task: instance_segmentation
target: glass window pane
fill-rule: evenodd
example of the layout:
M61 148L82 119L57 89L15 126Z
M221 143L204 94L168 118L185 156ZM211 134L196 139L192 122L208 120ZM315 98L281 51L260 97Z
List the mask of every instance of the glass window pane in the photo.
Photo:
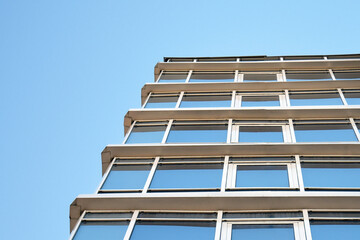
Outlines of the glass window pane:
M239 135L239 142L282 142L284 141L283 137L282 128L281 126L240 126Z
M290 93L290 100L291 106L313 106L334 105L343 105L342 101L339 94L337 93L316 93L310 94L312 93L306 94L296 94Z
M107 178L102 187L102 189L142 189L147 179L151 167L150 165L136 166L135 165L131 166L126 166L116 165L112 167L112 168Z
M334 73L336 80L360 80L360 71L347 71L349 72L343 71L334 71Z
M190 239L203 240L207 240L214 239L215 233L215 228L214 223L202 222L165 222L142 222L138 221L135 226L133 232L131 236L131 240L179 240Z
M275 74L257 74L246 74L245 72L243 80L245 82L249 82L266 81L277 81L277 75Z
M346 101L348 104L349 105L360 105L360 92L344 92L344 95L346 99Z
M159 80L159 82L163 83L168 82L168 83L175 82L173 83L180 82L185 82L188 74L187 72L163 72Z
M223 218L226 219L232 219L255 218L299 218L303 217L302 212L226 212L223 214Z
M327 71L286 71L286 80L289 81L323 81L332 80L330 73Z
M329 164L307 163L302 163L302 170L304 182L305 187L327 187L356 188L360 187L360 164Z
M236 58L200 58L196 60L198 61L196 62L236 62Z
M350 124L312 124L302 125L294 125L296 140L298 142L331 142L352 141L357 141L357 139L353 129Z
M276 106L280 106L279 96L242 96L241 102L241 106L244 107L259 107Z
M208 72L203 72L205 73L197 72L193 72L192 74L189 82L234 82L234 73L230 72L229 73L225 73L213 72L214 73Z
M227 125L212 125L174 125L171 129L168 138L166 142L169 143L176 143L199 142L226 142L227 134Z
M181 108L185 108L206 107L230 107L231 105L231 95L214 95L210 96L202 95L190 95L185 94L181 102L180 107Z
M150 186L151 189L155 189L190 188L219 188L221 184L222 172L223 164L191 164L183 165L162 165L158 166L153 179Z
M289 224L276 225L264 224L236 224L238 225L233 225L231 239L234 240L261 240L267 239L286 240L295 240L294 234L293 225Z
M75 235L74 240L99 240L97 239L106 240L122 239L125 235L128 226L128 222L122 222L118 221L120 222L82 222L78 230Z
M322 56L288 56L284 57L284 60L324 60L324 57Z
M127 144L132 143L161 143L166 127L167 126L135 126L132 130L129 137L126 142Z
M145 106L145 108L175 108L178 98L178 96L151 96Z
M312 239L315 240L358 240L360 235L360 226L359 222L348 223L344 222L343 223L339 222L318 223L314 221L312 222L311 223L311 229Z
M289 187L288 175L287 166L255 166L239 165L237 168L236 183L236 187Z

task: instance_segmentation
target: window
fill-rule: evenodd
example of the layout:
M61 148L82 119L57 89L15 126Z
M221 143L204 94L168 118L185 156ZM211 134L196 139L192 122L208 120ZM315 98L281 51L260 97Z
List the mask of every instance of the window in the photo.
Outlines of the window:
M278 57L268 57L264 56L266 57L242 57L241 56L240 61L278 61L281 59Z
M170 72L164 71L160 76L158 82L163 83L178 83L185 82L187 78L188 74L188 72Z
M145 106L145 108L175 108L178 98L178 94L154 94L152 93Z
M188 143L193 142L191 143L202 142L226 142L227 136L227 121L195 121L191 122L183 121L174 121L172 126L168 137L166 143Z
M285 96L282 92L238 92L236 96L236 107L239 107L239 105L242 107L269 107L284 106L286 105Z
M313 220L315 221L311 221L311 229L312 239L315 240L337 240L342 239L351 240L355 240L359 239L360 233L360 221L317 221Z
M287 56L282 58L285 60L324 60L324 57L322 56Z
M355 133L350 123L346 120L340 121L342 120L324 121L317 121L294 121L294 126L296 141L299 142L341 142L358 141L356 137Z
M360 70L351 70L347 71L333 71L335 76L336 80L360 80Z
M287 70L286 73L286 81L325 81L332 80L332 78L329 72L327 71L297 71Z
M336 91L308 91L304 92L296 91L291 91L289 94L291 106L313 106L334 105L343 105L343 103L338 92Z
M201 58L197 59L197 62L236 62L237 59L235 58Z
M182 99L180 106L180 108L187 108L206 107L231 107L231 103L232 95L231 93L185 93Z
M278 81L278 77L281 78L281 74L277 73L269 73L263 72L265 73L255 72L242 72L239 76L240 81L247 82L269 82Z
M168 189L179 189L177 190L185 189L202 190L200 189L220 190L223 168L222 159L214 158L216 159L161 159L158 165L151 183L150 187L151 191L155 190Z
M234 72L193 72L191 75L189 83L190 82L234 82Z
M348 105L360 105L360 90L342 90L344 95L346 99L346 101Z
M164 135L165 129L166 131L167 122L136 122L127 139L126 140L126 144L141 143L161 143Z
M172 58L168 60L170 61L168 62L192 62L195 60L191 58Z

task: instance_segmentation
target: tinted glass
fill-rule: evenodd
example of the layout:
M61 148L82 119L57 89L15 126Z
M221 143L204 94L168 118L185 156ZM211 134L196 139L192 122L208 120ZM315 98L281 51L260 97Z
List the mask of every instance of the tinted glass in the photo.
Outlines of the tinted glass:
M78 230L75 235L74 240L107 240L122 239L125 235L128 226L128 222L82 222Z
M346 99L346 101L348 104L349 105L360 105L360 92L344 92L344 95Z
M275 74L246 74L245 72L243 80L245 82L249 82L266 81L277 81L277 75Z
M360 164L318 164L302 163L302 170L304 182L305 187L344 187L342 188L351 187L357 188L360 187Z
M289 187L287 168L286 166L243 166L241 165L237 167L236 183L236 187Z
M276 106L280 106L279 96L242 96L241 102L241 106L244 107L259 107Z
M243 225L237 224L239 225L233 225L231 239L234 240L262 240L266 239L281 240L295 240L293 226L290 224L284 225L286 224L280 225L265 225L255 224Z
M308 94L291 94L290 92L290 100L291 106L312 106L333 105L343 105L342 101L338 93L324 93L318 94L320 93Z
M185 82L188 74L187 72L180 73L164 72L161 76L159 80L159 82L163 83L164 82L169 82L167 83L176 82Z
M197 59L197 62L236 62L237 59L235 58L211 58L207 59Z
M176 143L199 142L226 142L227 134L227 125L193 125L189 126L183 125L176 125L172 127L167 140L167 143Z
M332 80L330 73L327 71L319 71L315 72L307 71L286 71L286 80L289 81L323 81Z
M145 106L145 108L175 108L178 98L178 96L172 96L162 97L164 96L159 97L155 97L151 96Z
M358 141L352 127L350 124L310 124L308 125L294 125L296 140L298 142L325 142Z
M342 223L315 224L317 223L312 221L311 225L311 229L312 239L315 240L358 240L360 235L360 224L358 223L351 224L351 223L346 224L346 223L340 224Z
M166 165L158 166L153 179L150 186L151 189L157 189L188 188L219 188L221 184L222 172L222 164L190 164L186 165Z
M215 226L211 223L202 222L194 223L184 223L180 222L176 223L167 222L169 223L153 222L148 223L144 222L138 222L135 226L133 232L131 236L131 240L179 240L190 239L203 240L207 240L214 239L215 233Z
M217 72L211 73L212 72L205 73L193 72L190 79L190 82L234 82L234 73L215 73Z
M338 80L360 80L360 71L356 71L342 72L338 72L334 71L335 78Z
M231 95L208 96L184 95L180 105L180 108L185 108L204 107L230 107L231 105Z
M282 128L281 126L240 126L239 135L239 142L282 142L284 141L283 137Z
M167 126L138 126L140 127L135 126L132 130L129 137L126 142L127 144L132 143L161 143L166 127Z
M113 166L105 182L102 187L102 189L141 189L143 188L149 173L150 165L144 166Z

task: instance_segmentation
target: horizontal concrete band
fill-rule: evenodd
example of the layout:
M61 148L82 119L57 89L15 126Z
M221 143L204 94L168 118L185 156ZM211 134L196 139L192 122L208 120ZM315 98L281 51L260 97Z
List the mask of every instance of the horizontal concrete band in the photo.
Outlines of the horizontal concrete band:
M347 143L344 142L340 143L230 143L232 144L226 143L220 144L216 143L210 144L152 144L129 144L109 145L102 151L102 173L104 174L110 163L114 157L154 157L158 156L165 157L187 156L191 157L202 156L223 156L227 155L232 156L282 156L295 155L318 156L360 156L360 143L356 142L351 142Z
M360 64L360 59L344 59L340 60L336 59L337 60L302 60L270 61L244 62L176 62L160 62L156 64L154 71L155 75L155 79L159 74L161 70L182 71L190 70L205 71L232 71L236 70L247 71L267 71L287 69L296 70L315 70L336 69L354 69L359 68Z
M360 209L360 192L354 192L349 193L340 192L250 192L212 193L149 193L145 194L139 193L124 194L86 195L79 195L70 207L71 230L84 210L180 210L216 211L219 210L229 211L236 210L277 210L288 209L288 210L299 209Z
M360 106L310 106L308 107L270 107L264 108L260 107L242 108L204 108L182 109L167 108L165 109L130 109L124 119L124 132L126 134L133 121L159 121L172 119L179 120L223 120L227 119L248 120L285 120L290 118L296 120L315 119L360 118Z
M157 93L169 93L185 91L194 92L212 92L235 91L280 91L285 89L292 90L322 90L342 88L345 89L352 89L360 87L360 80L332 80L328 81L317 81L273 82L235 82L223 83L219 82L209 83L146 83L142 89L141 95L143 104L147 97L150 92Z

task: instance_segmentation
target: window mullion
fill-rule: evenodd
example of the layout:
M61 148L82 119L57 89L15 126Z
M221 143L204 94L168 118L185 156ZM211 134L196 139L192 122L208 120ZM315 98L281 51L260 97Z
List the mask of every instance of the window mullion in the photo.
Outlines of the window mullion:
M302 210L304 219L305 235L306 233L306 240L312 240L312 238L310 226L310 222L308 214L308 210Z
M161 77L164 72L164 70L161 70L161 71L156 81L156 83L158 83Z
M140 210L135 210L133 214L129 224L128 227L128 228L124 237L123 240L129 240L130 238L135 225L137 217L138 217L139 211Z
M343 103L343 104L347 106L348 104L344 95L341 89L339 87L337 90Z
M141 108L144 109L150 98L152 94L151 92L147 97L144 103Z
M300 157L299 155L295 155L296 167L297 173L297 177L299 185L300 191L303 192L305 191L303 178L302 173L301 166Z
M187 77L185 81L185 83L188 83L190 80L191 76L193 72L193 70L190 70Z
M290 103L289 91L287 90L285 90L285 105L283 106L291 106Z
M153 163L152 167L150 171L144 187L142 193L146 193L148 190L152 180L155 173L156 169L157 168L160 157L156 157Z
M329 72L331 76L332 80L336 80L335 76L332 70L333 69L328 69Z
M231 106L232 108L236 107L237 100L236 91L232 91L232 97Z
M73 239L81 224L82 220L83 220L86 213L87 213L87 209L86 211L85 209L79 218L76 224L73 229L73 230L70 235L69 240L73 240Z
M353 118L349 118L350 122L352 126L356 136L358 140L359 142L360 140L360 136L359 129L358 129L356 124Z
M284 69L282 71L281 69L282 75L282 81L284 82L288 81L286 79L286 73Z
M137 121L134 121L130 127L124 138L124 140L122 144L125 144L129 137Z
M99 192L108 176L111 170L111 169L113 166L116 159L117 158L113 158L113 159L109 165L103 176L101 181L95 193L95 194Z
M228 122L227 136L226 143L231 143L232 141L231 142L232 138L232 127L233 123L232 125L233 120L231 119L229 119Z
M184 91L183 90L180 94L177 102L175 108L179 108L184 95Z
M239 70L235 70L234 82L238 82L238 78Z
M225 192L227 180L228 171L229 161L229 156L225 156L224 159L223 172L221 186L221 192Z
M220 240L221 235L221 231L222 219L223 211L218 211L217 214L216 227L215 234L215 238L213 239L217 240Z
M289 129L288 127L290 135L291 139L291 141L289 142L296 143L296 139L295 132L294 128L293 119L289 119Z
M173 119L169 120L169 121L166 129L162 140L161 143L166 143L166 141L167 139L171 128L174 120Z

